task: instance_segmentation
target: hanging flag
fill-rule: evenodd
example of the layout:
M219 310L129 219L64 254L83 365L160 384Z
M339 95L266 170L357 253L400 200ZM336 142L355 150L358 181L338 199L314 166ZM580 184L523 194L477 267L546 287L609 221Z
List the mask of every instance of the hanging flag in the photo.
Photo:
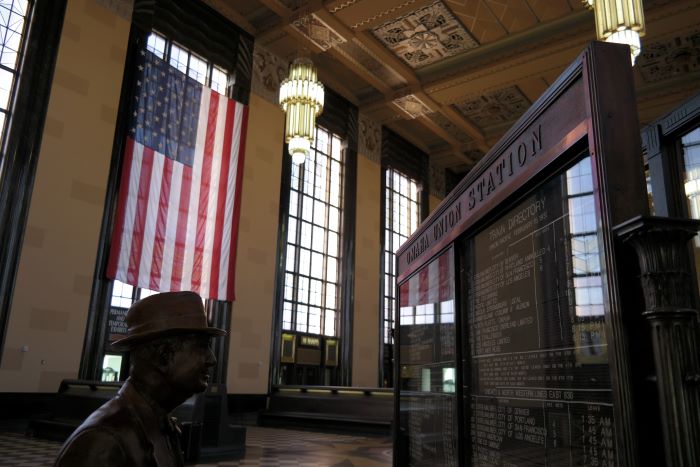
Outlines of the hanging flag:
M122 173L107 271L107 276L135 286L160 291L193 290L205 298L234 300L234 274L242 176L248 108L211 90L147 51L142 51L136 75L136 90L131 110L129 131L124 149Z
M425 267L415 274L406 282L401 285L399 294L400 307L413 307L433 303L438 303L454 299L454 275L453 271L454 257L453 249L450 249L437 258L433 260Z

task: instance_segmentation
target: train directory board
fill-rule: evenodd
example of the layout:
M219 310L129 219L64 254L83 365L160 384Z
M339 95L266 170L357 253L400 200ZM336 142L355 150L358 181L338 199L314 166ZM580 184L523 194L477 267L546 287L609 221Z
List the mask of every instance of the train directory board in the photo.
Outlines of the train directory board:
M612 391L606 339L600 254L593 191L590 157L585 157L563 173L546 182L471 239L467 318L464 322L464 354L470 360L462 367L471 390L465 397L469 437L472 466L615 466L616 460Z
M399 315L395 400L394 466L443 465L491 467L570 466L640 466L634 395L630 383L638 375L632 372L626 339L629 323L623 320L623 306L637 306L637 290L619 280L622 258L616 253L614 227L648 210L640 153L639 134L627 48L597 42L590 45L467 174L397 252L397 278L400 307L413 306L412 317ZM424 321L424 298L412 298L413 284L427 276L448 250L454 270L454 335L442 332L437 320L430 323ZM454 397L440 387L439 375L456 369ZM442 355L453 341L456 355ZM457 433L456 451L451 440Z

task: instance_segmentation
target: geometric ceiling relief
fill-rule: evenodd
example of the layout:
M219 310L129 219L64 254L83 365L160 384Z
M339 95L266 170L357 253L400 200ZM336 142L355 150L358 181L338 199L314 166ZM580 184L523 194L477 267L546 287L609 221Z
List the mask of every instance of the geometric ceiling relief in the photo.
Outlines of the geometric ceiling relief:
M450 136L456 140L461 143L465 143L471 141L471 139L468 134L463 131L459 128L440 112L435 112L431 114L430 113L429 118L440 127L447 132Z
M650 83L664 80L677 75L692 73L700 71L700 31L695 31L682 37L675 37L647 44L643 42L638 64L638 68L645 82Z
M274 104L278 105L278 96L280 84L287 76L289 64L260 45L255 43L253 53L252 81L251 81L252 91Z
M344 42L346 40L315 14L311 13L312 14L299 17L292 22L293 27L324 51L326 51L333 47Z
M336 50L364 68L374 76L392 88L400 87L406 83L406 81L372 53L357 39L351 39L350 41L337 45Z
M522 115L529 107L530 103L517 86L510 86L510 87L489 93L472 100L453 105L455 109L482 129L491 127L496 125L513 121Z
M414 119L426 114L433 112L422 100L413 94L409 94L400 98L393 100L393 104L403 111L410 119Z
M387 47L414 69L422 67L473 48L479 45L465 28L440 0L405 16L393 20L373 29L373 34Z

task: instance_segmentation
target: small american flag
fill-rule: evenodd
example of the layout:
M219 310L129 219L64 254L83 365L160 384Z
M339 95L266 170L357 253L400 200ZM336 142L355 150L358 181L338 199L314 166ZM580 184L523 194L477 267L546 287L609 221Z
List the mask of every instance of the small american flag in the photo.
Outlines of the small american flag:
M206 298L234 300L234 274L242 176L248 108L209 89L147 51L142 51L136 75L136 94L132 103L130 127L126 141L114 230L112 236L107 276L132 285L159 291L193 290Z

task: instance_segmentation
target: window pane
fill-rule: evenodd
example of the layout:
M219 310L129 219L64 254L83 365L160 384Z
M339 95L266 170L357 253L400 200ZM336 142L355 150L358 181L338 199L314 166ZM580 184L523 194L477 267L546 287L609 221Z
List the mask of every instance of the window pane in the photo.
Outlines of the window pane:
M302 222L301 237L301 245L306 248L310 248L312 243L312 225L306 222Z
M419 193L419 187L418 183L399 172L393 169L386 169L385 178L386 186L384 193L385 211L383 215L384 223L384 278L382 286L385 303L385 315L383 335L387 344L391 343L391 330L394 325L394 315L393 311L395 289L396 285L394 273L395 263L395 252L401 245L417 228L420 210ZM425 309L418 310L410 307L403 307L402 312L402 323L411 324L418 322L426 324L434 321L434 314L427 315Z
M217 67L213 67L212 71L211 88L221 94L226 96L227 80L227 75L226 71L222 69Z
M298 272L301 274L308 275L310 266L310 251L306 249L302 248L299 251L299 263Z
M325 226L327 225L326 218L326 205L321 201L314 201L314 213L313 215L315 225Z
M325 231L322 227L314 226L313 229L313 241L312 245L314 250L322 252L326 250L325 245Z
M296 242L297 230L297 220L294 218L290 217L289 220L288 227L287 242L291 244L295 244Z
M133 294L133 286L129 285L115 279L113 286L111 301L111 306L123 308L129 308L133 302L132 298Z
M14 76L15 75L11 72L0 68L0 108L4 109L8 108L10 94L12 87Z
M328 238L327 251L328 255L336 257L338 256L338 234L334 232L328 232Z
M295 247L290 245L287 249L287 257L286 270L289 271L294 271L295 259L295 254L296 250Z
M319 280L313 280L313 278L310 282L310 288L309 303L313 305L320 306L322 305L322 282Z
M187 70L188 52L184 49L175 44L172 44L171 47L170 63L171 65L186 74Z
M164 37L159 35L155 33L151 33L148 38L147 43L147 49L153 53L158 57L162 59L165 58L166 42Z
M329 210L328 228L332 231L338 232L339 230L339 211L338 209L334 207L330 207Z
M311 259L311 276L318 278L323 278L323 255L313 251ZM335 276L331 277L329 272L327 279L334 282L335 280Z
M331 336L336 335L335 330L335 318L336 312L331 310L326 310L324 333L325 335L329 335Z
M311 333L320 334L321 328L321 310L316 307L309 307L308 331L307 332Z
M293 268L297 278L295 296L295 308L291 311L295 329L304 332L333 335L337 334L336 316L339 299L338 287L339 273L340 231L342 210L341 206L342 164L341 139L318 127L310 155L302 165L292 164L291 185L300 189L303 193L290 189L289 226L287 245L287 268ZM337 159L330 159L332 153Z
M292 328L292 304L288 302L284 302L283 315L283 329L287 330L291 330Z

